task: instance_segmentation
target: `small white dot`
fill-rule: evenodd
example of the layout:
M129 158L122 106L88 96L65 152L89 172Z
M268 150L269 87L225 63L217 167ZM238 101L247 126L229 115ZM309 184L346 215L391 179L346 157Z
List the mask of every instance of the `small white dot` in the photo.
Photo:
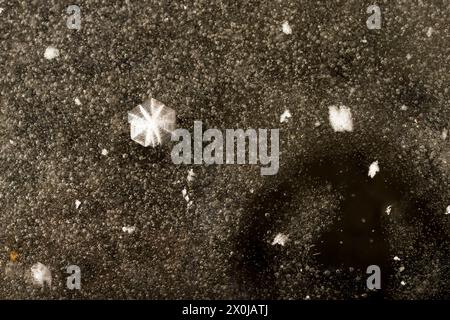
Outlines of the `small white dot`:
M45 51L44 56L46 59L51 60L59 56L59 50L56 48L50 46L48 47L47 47Z

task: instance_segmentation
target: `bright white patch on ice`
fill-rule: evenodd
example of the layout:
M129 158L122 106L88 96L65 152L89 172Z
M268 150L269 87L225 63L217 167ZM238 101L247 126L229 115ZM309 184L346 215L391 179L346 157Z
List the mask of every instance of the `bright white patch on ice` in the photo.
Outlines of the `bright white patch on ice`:
M185 187L182 191L182 194L187 203L189 204L190 200L189 195L188 196L187 191Z
M429 27L426 34L428 36L426 37L431 37L431 36L433 32L434 31L432 27Z
M352 116L350 108L343 106L335 107L337 106L330 106L329 109L329 120L332 127L334 131L339 132L349 131L353 131L353 123Z
M283 33L287 34L288 35L292 34L292 29L287 21L284 21L282 25L282 29Z
M286 110L281 114L280 118L280 122L283 123L288 121L288 118L291 118L292 116L289 110Z
M408 53L406 56L406 59L409 60L412 58L412 55Z
M282 246L284 246L287 240L288 240L288 236L281 233L278 233L275 237L272 243L272 245L278 244Z
M122 226L122 231L125 232L127 232L129 234L133 233L135 231L136 227L134 226L124 226L123 228Z
M448 131L447 129L443 129L441 136L443 140L446 140L448 135Z
M374 177L380 170L378 163L378 161L376 161L370 164L372 165L369 166L369 170L368 175L369 177L374 178Z
M81 201L77 200L75 200L75 208L78 209L80 207L81 203Z
M369 42L365 39L362 39L361 41L362 43L366 43Z
M4 10L4 8L0 8L0 15Z
M392 205L389 205L386 209L385 211L387 215L390 215L392 209Z
M398 261L402 260L397 256L394 256L393 260Z
M104 149L102 149L101 153L103 156L107 156L108 154L108 150Z
M405 281L401 281L401 285L404 286L406 285L406 282Z
M80 102L79 98L75 98L74 100L76 105L79 106L81 105L81 100Z
M319 127L321 125L320 121L316 121L314 124L315 127Z
M190 182L194 180L196 174L195 174L193 169L190 169L188 172L187 181Z
M400 105L400 109L403 111L407 111L408 107L406 105L402 105L401 107Z
M399 269L399 272L403 272L405 269L404 265L403 267L402 265Z
M450 214L450 204L446 209L446 210L445 214L448 215Z
M34 284L43 287L46 283L51 287L52 278L50 270L43 264L39 262L38 262L31 267L31 272L32 280Z
M50 46L46 48L44 55L45 58L49 60L53 59L59 56L59 50L56 48Z

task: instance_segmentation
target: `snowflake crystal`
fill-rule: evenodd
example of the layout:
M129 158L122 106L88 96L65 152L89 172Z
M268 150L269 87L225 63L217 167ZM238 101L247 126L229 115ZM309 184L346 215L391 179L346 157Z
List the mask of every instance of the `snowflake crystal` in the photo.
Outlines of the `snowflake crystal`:
M166 106L156 99L150 98L140 105L128 112L128 121L130 124L130 131L131 139L145 147L151 146L154 147L162 143L175 130L176 120L176 115L174 110Z

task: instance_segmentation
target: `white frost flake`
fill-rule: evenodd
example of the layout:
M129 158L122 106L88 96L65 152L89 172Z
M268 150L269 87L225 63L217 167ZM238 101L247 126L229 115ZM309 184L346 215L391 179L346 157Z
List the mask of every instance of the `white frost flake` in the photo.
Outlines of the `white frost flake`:
M45 51L44 56L46 59L51 60L59 56L59 50L56 48L50 46L48 47L47 47Z
M283 33L287 34L288 35L292 34L292 29L288 22L286 20L282 25L282 29Z
M280 123L283 123L288 121L288 118L291 118L292 116L289 110L286 110L281 114L280 119Z
M339 132L349 131L353 131L353 123L352 116L350 108L349 108L345 106L330 106L329 109L329 120L332 127L334 131Z
M376 161L370 164L369 169L368 176L370 176L371 178L375 178L374 177L380 170L378 163L378 161Z
M77 200L75 200L75 207L77 210L80 206L81 204L81 200L80 202L77 198Z
M188 172L187 180L188 182L192 182L194 179L196 174L195 174L193 169L190 169Z
M39 262L38 262L31 267L31 272L32 280L34 284L43 287L46 283L51 287L52 278L50 270L43 264Z
M288 236L281 233L278 233L275 237L272 243L272 245L278 244L282 246L284 246L287 240L288 240Z
M135 230L136 228L133 226L124 226L123 228L122 226L122 231L128 233L128 234L132 234Z

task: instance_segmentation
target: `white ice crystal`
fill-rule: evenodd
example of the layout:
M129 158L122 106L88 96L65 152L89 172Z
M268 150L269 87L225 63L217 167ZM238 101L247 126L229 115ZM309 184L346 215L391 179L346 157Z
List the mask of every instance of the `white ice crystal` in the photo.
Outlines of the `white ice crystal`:
M283 123L288 121L288 118L291 118L292 116L289 110L286 110L281 114L280 118L280 122Z
M78 209L80 207L81 203L81 201L77 200L75 200L75 208Z
M79 106L81 105L81 100L80 102L79 98L75 98L74 100L76 105Z
M59 51L58 49L51 46L48 46L45 51L44 56L46 59L51 60L59 56Z
M0 8L0 15L4 10L4 8Z
M433 32L434 31L432 27L429 27L426 34L428 36L426 37L431 37Z
M445 214L448 215L450 214L450 205L448 206L447 206Z
M408 53L406 56L406 59L409 60L412 58L412 55Z
M134 232L136 228L135 226L124 226L123 228L122 226L122 231L127 233L130 234Z
M288 35L292 34L292 29L288 22L286 20L282 25L282 29L283 33L287 34Z
M400 108L402 111L407 111L408 109L409 108L405 105L401 105Z
M393 260L398 261L402 260L397 256L394 256Z
M385 211L387 215L390 215L392 209L392 205L391 205L387 206L387 207Z
M286 242L288 239L288 235L282 234L283 233L278 233L275 237L272 243L272 245L278 244L282 246L284 246Z
M401 281L401 285L404 286L406 285L406 282L405 281Z
M46 284L50 287L51 287L52 277L50 270L43 264L39 262L38 262L31 267L31 274L33 283L42 287Z
M349 131L353 131L353 123L352 116L350 108L349 108L345 106L330 106L329 109L329 120L332 127L334 131L339 132Z
M368 176L372 178L374 178L374 177L380 170L378 163L378 161L374 161L376 162L371 163L369 167Z
M445 127L445 129L443 129L441 136L442 139L445 140L447 139L448 135L448 131Z
M187 202L189 203L190 201L190 199L186 189L185 187L182 191L182 194L184 198L186 201Z
M141 105L139 105L130 111L128 113L128 121L130 124L130 129L131 139L145 147L150 146L154 147L162 143L164 138L169 136L175 130L176 116L174 110L165 106L164 104L155 99L152 98L147 100Z
M195 176L194 170L192 169L191 168L188 172L187 180L188 182L192 182L194 180Z
M107 156L108 154L108 150L106 149L102 149L101 153L103 156Z

